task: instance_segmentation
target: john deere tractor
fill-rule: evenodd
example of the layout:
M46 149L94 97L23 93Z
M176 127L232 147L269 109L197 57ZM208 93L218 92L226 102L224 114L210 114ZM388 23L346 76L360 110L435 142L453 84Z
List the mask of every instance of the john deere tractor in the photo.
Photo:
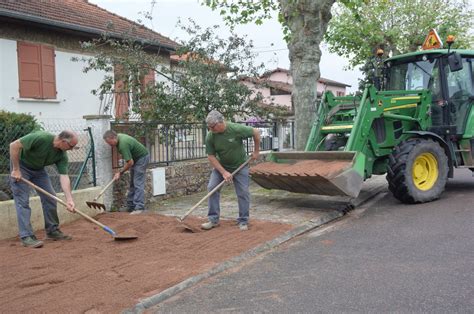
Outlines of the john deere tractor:
M285 190L293 192L332 195L346 195L355 197L359 194L363 181L375 174L385 174L392 194L400 201L406 203L421 203L438 199L443 192L448 178L453 178L453 168L468 168L474 172L474 50L431 49L392 57L384 62L384 86L381 91L372 86L367 87L361 97L336 97L330 92L326 92L317 108L317 114L304 152L281 152L272 154L269 161L254 166L251 170L252 179L264 188Z

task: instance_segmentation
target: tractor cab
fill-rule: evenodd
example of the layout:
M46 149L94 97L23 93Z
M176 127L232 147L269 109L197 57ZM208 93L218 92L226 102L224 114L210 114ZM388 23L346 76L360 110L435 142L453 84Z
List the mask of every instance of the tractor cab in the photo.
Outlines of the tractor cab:
M463 50L428 50L391 58L385 62L386 83L384 87L388 90L417 90L428 89L431 93L431 111L432 125L430 131L439 135L464 135L469 111L474 98L474 88L473 84L474 70L473 66L474 56L471 51Z

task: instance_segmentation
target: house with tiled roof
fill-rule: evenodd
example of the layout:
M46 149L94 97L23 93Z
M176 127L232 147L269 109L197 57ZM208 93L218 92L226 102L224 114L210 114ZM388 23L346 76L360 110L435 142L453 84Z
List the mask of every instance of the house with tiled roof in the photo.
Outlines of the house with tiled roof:
M80 43L98 38L105 33L110 37L117 39L133 38L143 44L150 53L159 54L165 66L170 64L170 55L175 52L177 44L168 38L139 24L112 13L86 0L50 1L14 0L0 0L0 110L15 112L31 113L39 119L78 119L85 115L99 114L101 105L99 98L91 93L92 89L97 89L104 78L105 72L97 71L83 72L84 63L71 61L73 60L91 56L81 48ZM116 96L115 110L123 112L127 110L128 103ZM155 79L154 73L147 77L147 83Z
M258 83L253 79L243 79L243 83L253 90L258 91L262 94L264 103L277 105L288 108L289 112L294 112L291 99L291 96L293 84L293 80L289 70L281 68L277 68L263 74L258 80ZM318 98L326 91L332 91L335 96L346 96L346 88L351 87L352 86L336 81L321 77L316 83Z

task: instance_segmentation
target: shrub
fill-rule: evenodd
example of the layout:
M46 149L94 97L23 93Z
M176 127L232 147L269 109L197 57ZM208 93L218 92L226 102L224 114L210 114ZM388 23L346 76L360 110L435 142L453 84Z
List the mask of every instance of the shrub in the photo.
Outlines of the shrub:
M21 113L14 113L0 110L0 134L2 135L0 139L0 174L4 174L9 173L9 146L11 142L33 131L41 130L41 127L34 117L30 115Z

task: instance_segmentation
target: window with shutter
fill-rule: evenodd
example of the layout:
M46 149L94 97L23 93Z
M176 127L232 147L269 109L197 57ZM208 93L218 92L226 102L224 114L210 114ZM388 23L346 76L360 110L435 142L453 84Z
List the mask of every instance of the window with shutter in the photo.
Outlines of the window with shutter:
M17 43L19 73L19 94L21 98L54 99L56 99L55 66L55 53L53 47L37 44L22 42Z

